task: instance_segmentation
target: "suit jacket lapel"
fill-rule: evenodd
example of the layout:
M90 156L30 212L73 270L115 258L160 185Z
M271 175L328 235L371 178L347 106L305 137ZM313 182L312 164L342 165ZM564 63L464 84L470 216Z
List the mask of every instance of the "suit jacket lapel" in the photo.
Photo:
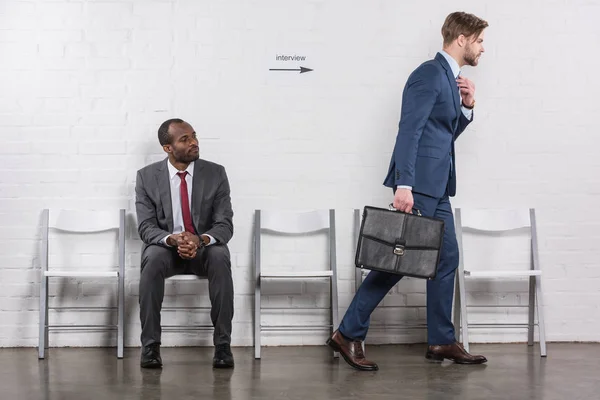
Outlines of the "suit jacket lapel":
M203 197L205 181L201 175L201 171L204 167L202 160L197 159L194 165L194 170L192 190L191 207L191 213L194 226L196 230L199 225L199 221L201 216L201 205Z
M160 164L156 175L157 183L159 190L161 202L163 206L163 210L167 221L168 231L171 232L173 231L173 217L171 195L171 188L170 183L169 172L167 166L168 159Z
M453 75L452 69L445 58L442 54L438 53L436 56L436 60L438 60L444 68L446 72L446 75L449 81L450 85L456 112L456 118L454 124L454 132L456 132L461 111L460 103L460 99L458 86L456 82L456 79Z

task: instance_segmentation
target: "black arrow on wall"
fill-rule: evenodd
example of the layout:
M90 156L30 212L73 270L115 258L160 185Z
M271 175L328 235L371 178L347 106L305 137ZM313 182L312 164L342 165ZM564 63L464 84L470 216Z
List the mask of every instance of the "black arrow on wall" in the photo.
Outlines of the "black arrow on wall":
M269 71L299 71L300 74L307 72L313 71L313 69L302 67L294 69L269 69Z

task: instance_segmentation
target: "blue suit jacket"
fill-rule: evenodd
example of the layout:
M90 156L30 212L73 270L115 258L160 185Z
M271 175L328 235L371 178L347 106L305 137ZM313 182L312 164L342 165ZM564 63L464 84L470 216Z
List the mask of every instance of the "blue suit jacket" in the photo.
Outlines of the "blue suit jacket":
M447 188L449 197L456 194L456 176L454 156L454 141L472 120L468 120L462 113L458 88L450 66L444 56L438 53L435 58L420 65L409 77L404 89L399 129L388 172L383 185L394 188L399 185L412 186L414 192L437 198L443 197Z

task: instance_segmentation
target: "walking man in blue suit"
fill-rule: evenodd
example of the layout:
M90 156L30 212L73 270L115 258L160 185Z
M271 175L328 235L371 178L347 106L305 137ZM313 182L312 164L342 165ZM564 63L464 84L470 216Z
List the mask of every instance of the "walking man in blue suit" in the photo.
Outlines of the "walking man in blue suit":
M456 12L447 16L442 28L443 48L434 59L421 64L409 77L403 92L402 107L398 133L389 169L384 184L394 190L394 208L408 213L417 208L424 215L445 220L443 244L436 278L427 282L427 308L428 348L425 356L427 360L440 362L446 359L462 364L480 364L488 361L484 356L468 354L456 339L451 317L455 272L459 262L459 255L455 232L452 210L449 198L456 194L456 169L454 149L454 142L473 119L475 87L469 79L460 76L460 68L465 65L476 66L483 51L484 29L488 27L487 22L471 14ZM378 370L377 364L365 358L362 345L368 331L371 313L394 285L400 280L402 276L373 270L365 279L352 301L339 327L326 343L334 349L353 367L360 370Z

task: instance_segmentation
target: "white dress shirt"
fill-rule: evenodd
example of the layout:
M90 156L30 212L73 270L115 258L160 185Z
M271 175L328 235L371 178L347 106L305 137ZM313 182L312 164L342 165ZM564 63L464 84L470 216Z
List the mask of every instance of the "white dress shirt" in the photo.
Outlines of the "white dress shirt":
M459 77L460 71L460 67L455 59L446 52L444 50L440 50L440 54L442 54L447 61L451 68L453 75L455 79ZM461 109L463 114L467 119L471 120L472 116L472 110L465 108L462 104L462 97L460 94L460 90L457 86L457 90L459 91L459 96L461 104ZM402 188L412 190L412 186L403 185L399 185L398 188Z
M173 230L172 234L177 234L185 231L180 193L181 179L177 174L179 171L172 165L170 161L167 161L169 175L171 200L172 204L173 224ZM193 178L195 162L190 163L185 171L187 172L185 178L187 186L188 196L188 203L191 208L192 200ZM207 235L210 239L209 245L216 243L216 241L212 236ZM162 239L162 243L170 247L167 243L168 236ZM190 216L191 214L191 209L190 210Z

